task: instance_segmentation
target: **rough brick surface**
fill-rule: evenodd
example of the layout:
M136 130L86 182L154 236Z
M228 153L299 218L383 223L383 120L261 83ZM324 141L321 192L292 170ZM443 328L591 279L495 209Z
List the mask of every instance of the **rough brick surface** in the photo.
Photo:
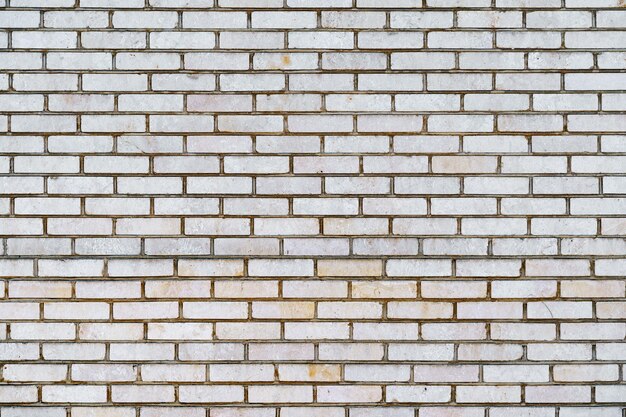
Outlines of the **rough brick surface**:
M622 417L626 403L626 4L625 0L0 0L0 417Z

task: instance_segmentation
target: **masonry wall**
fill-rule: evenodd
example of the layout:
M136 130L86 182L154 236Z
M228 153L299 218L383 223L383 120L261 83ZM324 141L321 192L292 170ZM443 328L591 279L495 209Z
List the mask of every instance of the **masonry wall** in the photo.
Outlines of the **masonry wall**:
M626 401L626 298L626 8L625 0L0 0L0 417L622 417Z

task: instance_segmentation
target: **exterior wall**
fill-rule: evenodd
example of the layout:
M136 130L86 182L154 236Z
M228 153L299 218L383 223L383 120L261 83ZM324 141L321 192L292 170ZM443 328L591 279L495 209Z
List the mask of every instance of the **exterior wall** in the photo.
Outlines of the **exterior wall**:
M621 417L626 403L626 298L626 3L622 0L0 0L0 417Z

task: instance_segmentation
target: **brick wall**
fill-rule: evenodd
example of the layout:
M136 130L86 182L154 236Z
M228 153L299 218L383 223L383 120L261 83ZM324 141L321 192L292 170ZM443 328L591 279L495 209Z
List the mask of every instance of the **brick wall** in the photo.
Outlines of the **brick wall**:
M626 2L622 0L0 0L0 417L621 417L626 403L626 298Z

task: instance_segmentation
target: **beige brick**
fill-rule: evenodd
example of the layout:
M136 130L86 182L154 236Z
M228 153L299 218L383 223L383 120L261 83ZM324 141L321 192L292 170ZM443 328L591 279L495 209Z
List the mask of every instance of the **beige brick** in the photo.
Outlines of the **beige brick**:
M417 294L417 284L411 281L381 282L357 282L352 283L352 296L355 298L415 298Z
M157 340L174 340L178 339L193 340L209 340L213 339L213 325L210 323L148 323L148 339Z
M283 318L292 319L299 319L312 318L314 315L314 304L309 302L253 302L252 307L252 317L257 318L270 318L279 319Z
M341 378L341 366L337 365L323 365L311 364L303 365L287 364L278 366L278 376L280 381L319 381L326 382L339 381Z
M275 339L280 333L280 324L270 322L266 323L216 323L216 337L223 340L234 339L232 340L261 339Z
M319 260L317 263L317 276L347 276L351 277L368 276L378 276L382 275L382 262L377 260Z

